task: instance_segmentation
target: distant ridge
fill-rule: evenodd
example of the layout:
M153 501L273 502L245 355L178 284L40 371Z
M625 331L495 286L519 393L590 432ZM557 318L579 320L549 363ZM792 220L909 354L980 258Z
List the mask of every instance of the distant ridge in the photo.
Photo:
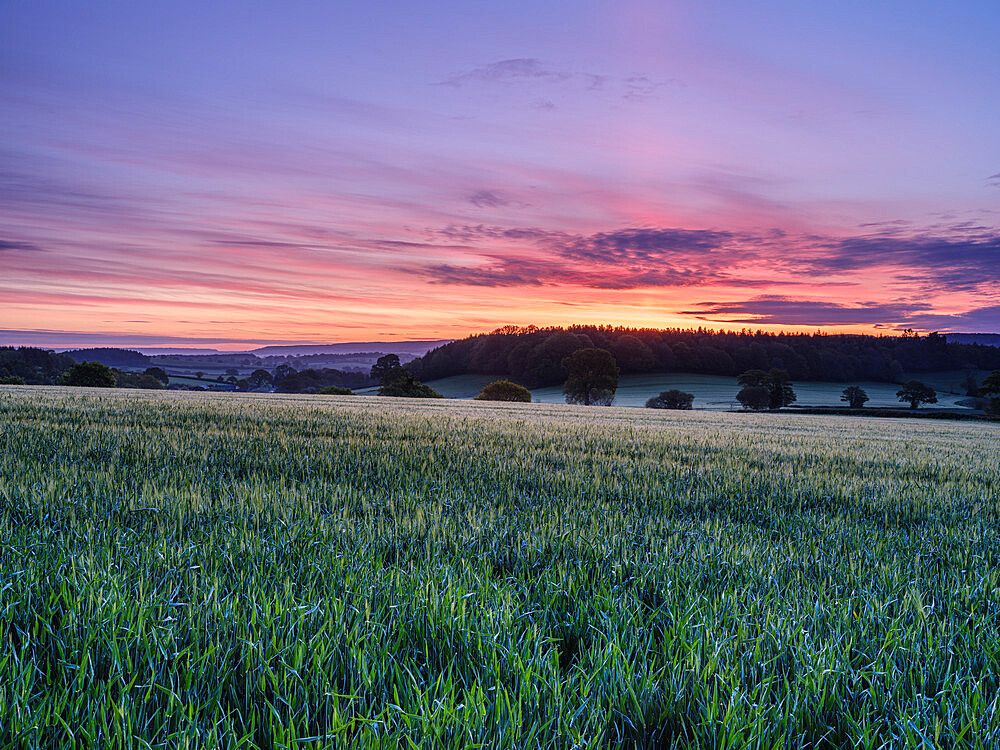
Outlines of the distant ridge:
M420 356L433 349L452 342L449 338L442 340L427 340L392 342L357 342L328 344L272 345L250 350L248 352L261 357L289 355L295 356L321 354L341 354L367 352L375 352L401 354Z
M946 338L949 342L965 344L976 344L1000 347L1000 333L945 333Z

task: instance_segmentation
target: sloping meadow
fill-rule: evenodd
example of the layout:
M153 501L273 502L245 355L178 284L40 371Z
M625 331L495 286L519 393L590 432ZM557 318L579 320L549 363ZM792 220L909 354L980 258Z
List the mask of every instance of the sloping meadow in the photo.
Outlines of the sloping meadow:
M700 747L996 747L1000 740L1000 537L1000 425L822 416L655 412L637 409L344 397L295 397L7 388L0 390L0 745L18 747Z

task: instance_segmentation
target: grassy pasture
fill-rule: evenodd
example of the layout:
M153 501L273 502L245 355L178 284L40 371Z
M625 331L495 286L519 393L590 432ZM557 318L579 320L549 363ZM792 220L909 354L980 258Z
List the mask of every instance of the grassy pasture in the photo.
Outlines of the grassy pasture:
M0 387L0 747L392 747L991 748L1000 745L1000 537L1000 425L825 416L740 414L400 399Z
M682 373L627 375L621 377L615 400L616 406L644 406L647 400L663 391L675 388L694 394L693 408L698 409L727 410L731 408L740 408L734 397L740 388L735 377ZM797 397L796 405L823 406L846 406L839 400L847 384L827 382L795 382L794 387ZM427 382L430 386L448 398L466 399L476 396L483 386L500 378L496 376L470 374L456 376ZM860 382L870 399L866 407L906 408L895 395L900 385L888 383ZM937 407L959 408L955 402L963 398L960 392L952 393L943 392L945 388L956 387L963 374L932 374L938 377L915 376L939 389ZM539 402L555 404L566 402L560 385L532 390L533 398ZM370 389L373 394L377 389Z

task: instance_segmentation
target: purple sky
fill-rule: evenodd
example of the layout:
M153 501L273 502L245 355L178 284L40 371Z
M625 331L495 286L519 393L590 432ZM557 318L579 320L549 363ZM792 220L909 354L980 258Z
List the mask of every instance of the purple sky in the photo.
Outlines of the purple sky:
M776 3L696 2L450 3L36 2L0 5L0 339L8 343L74 344L79 340L170 345L454 337L504 324L597 323L680 326L1000 331L1000 4L993 2Z

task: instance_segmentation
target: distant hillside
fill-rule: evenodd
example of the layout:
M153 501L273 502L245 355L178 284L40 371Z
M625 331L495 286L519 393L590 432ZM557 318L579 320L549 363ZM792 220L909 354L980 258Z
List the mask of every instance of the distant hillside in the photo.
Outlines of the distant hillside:
M949 342L964 344L976 344L1000 347L1000 333L947 333L945 336Z
M420 356L433 349L452 342L450 340L422 340L418 341L388 342L361 342L326 344L284 345L273 345L251 350L252 353L260 357L277 356L297 356L323 354L344 354L364 352L394 353L398 355L408 354L414 356Z
M115 348L90 348L66 351L65 354L73 358L76 362L91 361L99 362L112 367L142 367L148 364L151 358L135 350Z

